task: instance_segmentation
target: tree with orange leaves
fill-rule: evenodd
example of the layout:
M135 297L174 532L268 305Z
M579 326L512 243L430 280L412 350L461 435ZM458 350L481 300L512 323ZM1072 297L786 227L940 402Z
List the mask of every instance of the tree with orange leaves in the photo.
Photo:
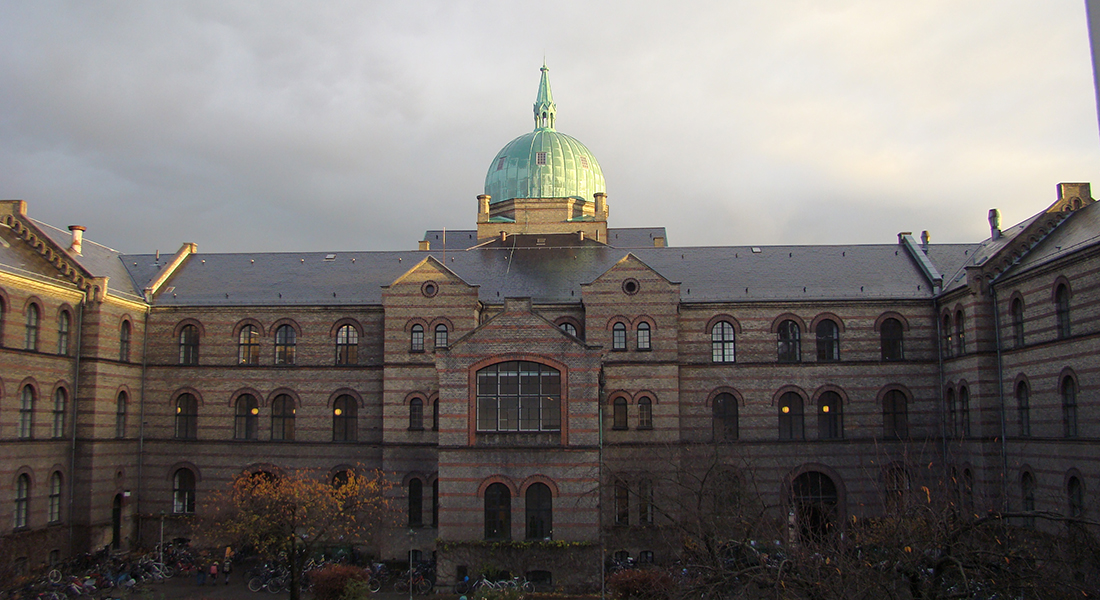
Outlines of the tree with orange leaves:
M291 574L290 600L299 600L302 574L307 557L314 551L331 544L370 543L374 534L380 530L390 512L386 492L393 485L381 471L362 468L342 471L331 477L314 470L304 470L275 474L268 472L243 473L233 480L228 489L211 495L203 514L209 515L204 521L206 533L212 537L250 545L264 556L282 557Z

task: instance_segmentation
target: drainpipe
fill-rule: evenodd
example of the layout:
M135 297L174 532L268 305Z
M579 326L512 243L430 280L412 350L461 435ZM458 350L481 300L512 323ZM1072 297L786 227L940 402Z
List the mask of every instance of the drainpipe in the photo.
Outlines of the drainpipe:
M147 356L147 344L149 325L149 308L145 310L143 332L140 392L139 411L139 436L137 466L137 484L136 488L137 498L137 529L135 537L140 545L142 539L143 527L142 510L144 502L144 492L145 480L143 476L145 429L145 403Z
M1007 483L1008 475L1007 442L1006 438L1007 430L1006 403L1003 382L1003 359L1000 322L996 289L991 281L990 287L992 302L996 350L996 362L997 390L1000 407L1000 449L1002 464L1001 486L1002 490L1002 510L1007 512L1009 508Z
M945 379L944 369L942 320L940 318L940 306L938 300L933 303L934 311L934 320L936 324L936 336L935 345L937 349L938 370L939 378L939 389L938 394L941 419L940 423L941 435L941 453L943 465L946 469L947 463L947 455L948 451L947 440L946 417L944 411L945 406L944 389L946 384Z
M76 311L75 349L73 363L71 425L71 437L68 510L69 548L69 557L75 556L75 528L73 507L75 496L76 470L79 381L82 340L82 326L85 303L85 299L82 299Z
M598 415L598 469L597 522L600 546L600 573L601 591L600 596L601 600L606 599L606 554L604 531L602 520L603 515L602 506L602 501L604 490L603 467L603 457L604 435L603 426L604 392L604 373L601 366L598 377L597 417Z

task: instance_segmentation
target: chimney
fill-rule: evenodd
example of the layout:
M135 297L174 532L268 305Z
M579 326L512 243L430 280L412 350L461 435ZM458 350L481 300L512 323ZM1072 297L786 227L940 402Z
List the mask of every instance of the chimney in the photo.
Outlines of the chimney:
M594 194L595 204L595 216L596 220L606 220L608 215L607 210L606 199L607 197L605 193L599 192Z
M927 254L929 247L930 239L930 235L928 230L923 230L921 236L921 241L922 245L921 248L924 253Z
M988 220L990 227L992 240L997 240L1001 237L1000 222L1000 214L998 209L993 208L988 210Z
M69 249L76 255L82 255L82 240L83 232L86 231L86 227L78 225L71 225L67 228L72 232L72 241Z
M489 207L491 196L486 194L477 195L478 203L478 223L484 223L488 222L489 216Z
M422 251L426 251L430 250L430 240L421 240L418 244L418 250Z

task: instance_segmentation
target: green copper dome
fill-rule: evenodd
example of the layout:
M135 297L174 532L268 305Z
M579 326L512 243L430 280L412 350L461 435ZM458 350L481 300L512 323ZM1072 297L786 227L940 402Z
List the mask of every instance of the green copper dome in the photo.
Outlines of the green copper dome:
M489 168L485 182L485 194L490 195L492 204L514 198L554 198L573 197L593 202L593 194L605 191L605 182L599 163L583 144L571 136L557 132L554 127L556 119L556 106L553 101L548 76L548 70L544 65L541 69L542 74L537 98L534 106L535 130L513 140L498 152Z

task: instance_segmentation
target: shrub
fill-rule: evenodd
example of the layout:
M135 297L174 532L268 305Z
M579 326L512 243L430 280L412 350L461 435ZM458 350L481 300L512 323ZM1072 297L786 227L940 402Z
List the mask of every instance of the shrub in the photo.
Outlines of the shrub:
M369 579L369 574L366 570L349 565L333 564L311 572L310 577L313 584L313 596L315 600L339 600L343 597L349 581L365 581Z
M607 586L613 598L617 600L668 600L674 587L674 581L668 573L662 571L650 569L631 569L618 572L607 578Z

